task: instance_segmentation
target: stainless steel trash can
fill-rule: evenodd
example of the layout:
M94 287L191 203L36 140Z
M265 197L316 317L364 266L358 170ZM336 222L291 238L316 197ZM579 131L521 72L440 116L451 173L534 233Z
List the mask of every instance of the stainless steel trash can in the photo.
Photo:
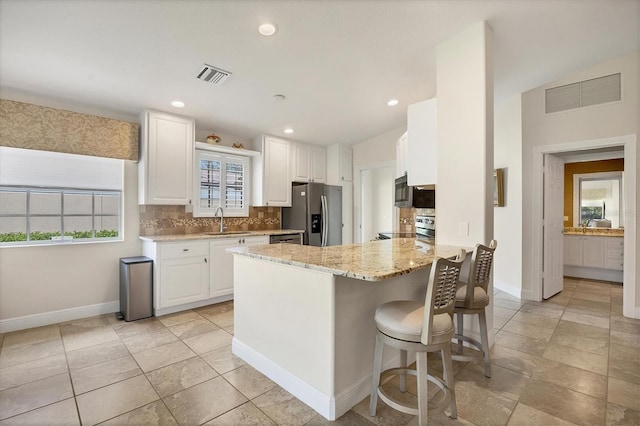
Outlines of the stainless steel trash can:
M137 257L120 258L120 308L122 317L126 321L132 321L153 316L153 260L146 257L141 256Z

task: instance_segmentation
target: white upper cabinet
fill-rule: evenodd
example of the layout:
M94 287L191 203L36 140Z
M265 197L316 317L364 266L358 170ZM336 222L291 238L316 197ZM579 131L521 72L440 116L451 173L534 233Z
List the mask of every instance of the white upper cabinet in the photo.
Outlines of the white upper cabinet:
M396 171L395 176L396 178L404 176L407 172L407 151L408 147L407 140L407 131L396 141Z
M286 140L269 136L260 136L254 143L254 148L261 153L252 159L252 193L253 205L258 206L270 206L291 207L291 201L291 143Z
M292 148L293 152L292 171L293 181L298 182L311 182L326 183L326 153L323 148L300 144L295 144Z
M189 118L177 116L155 111L144 111L141 116L141 134L139 170L139 204L182 205L191 204L193 159L195 138L194 133L194 120Z
M337 185L343 182L351 182L353 179L353 155L351 147L338 144L335 144L328 147L327 152L327 183L333 185Z
M410 105L409 104L407 116L407 145L406 166L408 181L408 185L413 186L437 184L437 98L427 100Z

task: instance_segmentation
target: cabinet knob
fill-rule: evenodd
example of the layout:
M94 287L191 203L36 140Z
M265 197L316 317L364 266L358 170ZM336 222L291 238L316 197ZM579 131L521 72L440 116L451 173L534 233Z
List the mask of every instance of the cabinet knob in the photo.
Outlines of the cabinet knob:
M207 263L208 263L207 258L204 258L204 262Z
M190 251L189 250L188 248L185 248L181 251L186 252Z

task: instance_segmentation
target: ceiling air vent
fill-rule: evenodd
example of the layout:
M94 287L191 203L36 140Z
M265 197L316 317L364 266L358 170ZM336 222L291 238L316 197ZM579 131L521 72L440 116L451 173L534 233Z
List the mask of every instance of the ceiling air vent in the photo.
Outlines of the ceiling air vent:
M545 112L550 113L607 103L621 100L621 73L610 75L552 88L545 90Z
M220 86L232 73L212 66L205 63L197 76L197 78L206 82L211 82L213 85Z

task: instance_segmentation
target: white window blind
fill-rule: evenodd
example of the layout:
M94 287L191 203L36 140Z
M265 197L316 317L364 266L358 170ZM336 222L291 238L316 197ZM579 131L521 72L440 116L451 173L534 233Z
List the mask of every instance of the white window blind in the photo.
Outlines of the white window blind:
M123 187L123 160L44 151L5 147L0 147L0 185L7 186L21 186L111 190L121 191Z
M214 216L216 209L222 206L225 216L248 216L248 203L249 161L247 157L231 155L201 150L196 150L196 155L195 186L198 192L198 199L194 206L194 217L201 217Z

